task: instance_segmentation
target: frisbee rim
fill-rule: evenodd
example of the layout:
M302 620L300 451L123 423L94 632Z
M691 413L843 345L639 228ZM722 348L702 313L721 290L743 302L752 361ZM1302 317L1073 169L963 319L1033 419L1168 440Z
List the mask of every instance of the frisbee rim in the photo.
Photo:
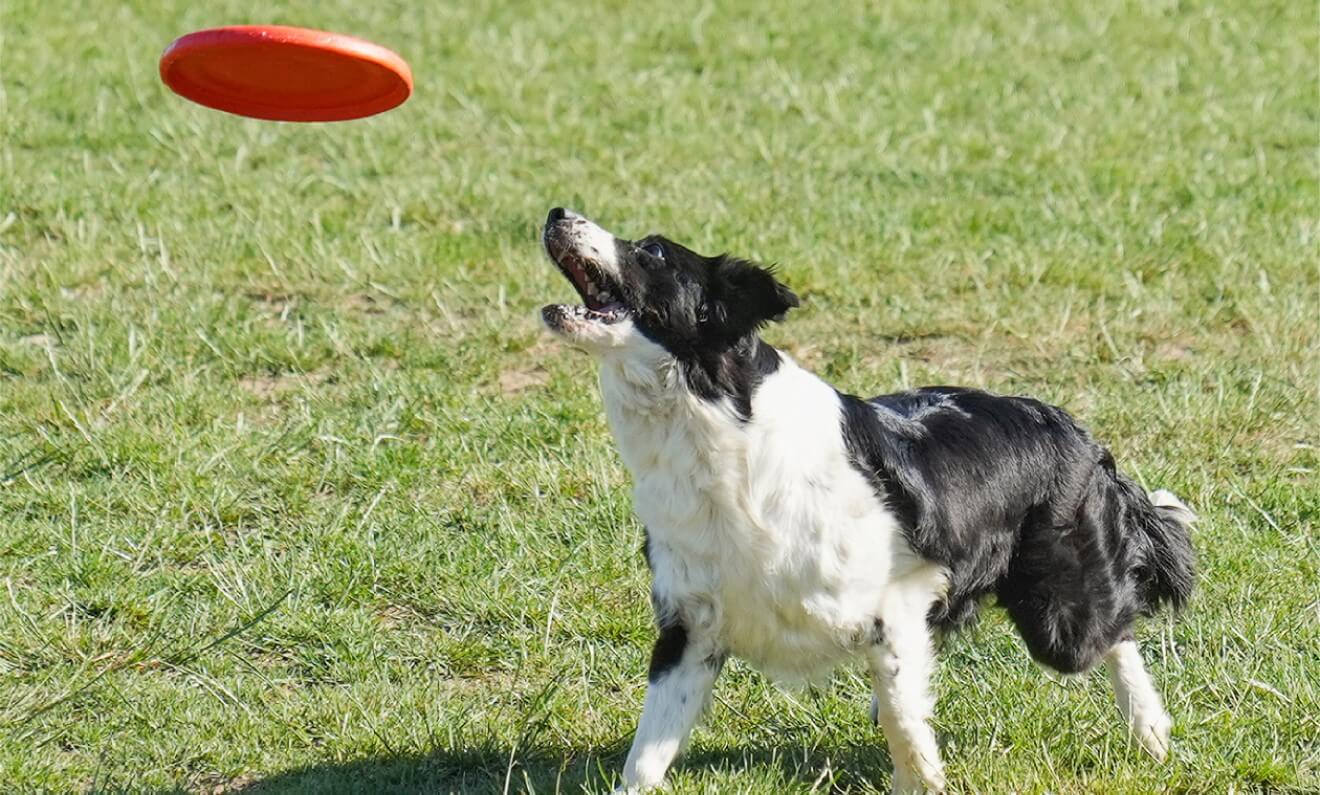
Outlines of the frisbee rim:
M171 91L199 105L235 115L272 121L315 122L347 121L375 115L399 106L411 96L413 89L412 71L404 59L386 47L351 35L295 26L246 24L215 27L191 32L177 38L163 51L159 63L159 76ZM316 101L325 98L313 94L311 101L290 106L246 99L241 93L215 89L213 85L193 80L178 67L189 59L212 51L250 47L259 53L271 47L300 49L340 63L351 61L373 68L388 88L366 99L339 103Z

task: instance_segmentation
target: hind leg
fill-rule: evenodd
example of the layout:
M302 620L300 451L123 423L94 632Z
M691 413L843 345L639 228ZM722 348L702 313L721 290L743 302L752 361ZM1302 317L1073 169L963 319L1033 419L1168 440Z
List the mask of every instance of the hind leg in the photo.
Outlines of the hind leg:
M1115 644L1104 658L1120 711L1128 723L1131 733L1149 753L1162 762L1168 754L1171 721L1144 665L1135 640L1127 639Z

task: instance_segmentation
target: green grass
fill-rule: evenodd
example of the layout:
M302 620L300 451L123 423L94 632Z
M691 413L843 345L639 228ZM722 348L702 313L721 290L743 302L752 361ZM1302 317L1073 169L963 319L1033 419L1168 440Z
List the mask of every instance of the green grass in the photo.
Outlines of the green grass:
M1198 508L1199 594L1183 617L1146 623L1139 637L1176 721L1173 759L1159 767L1126 739L1102 674L1065 679L1041 673L996 612L943 649L937 722L955 792L1315 791L1320 785L1320 479L1317 475L1320 368L1320 102L1316 5L1308 2L1023 2L1010 11L975 3L648 3L314 3L275 10L240 2L74 3L10 0L0 7L0 781L6 791L607 792L640 708L651 629L629 485L605 427L589 361L540 335L534 309L570 293L539 253L535 233L547 207L568 203L626 234L660 230L684 242L777 261L806 304L769 337L843 388L867 394L938 381L1033 394L1071 408L1144 484L1172 489ZM394 47L413 63L418 93L401 109L373 120L339 125L281 125L237 119L184 103L158 84L155 59L169 39L193 28L239 21L279 21L354 32ZM890 766L882 738L866 724L867 684L853 667L819 690L786 694L734 663L674 780L674 792L884 791Z

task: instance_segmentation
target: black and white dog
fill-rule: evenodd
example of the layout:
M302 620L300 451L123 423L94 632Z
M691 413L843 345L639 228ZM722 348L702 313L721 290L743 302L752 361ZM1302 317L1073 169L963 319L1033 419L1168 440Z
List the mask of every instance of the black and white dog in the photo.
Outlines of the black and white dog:
M581 215L556 207L544 225L544 247L586 304L547 306L542 319L553 332L597 356L605 409L623 460L635 479L635 510L645 526L659 636L652 655L645 704L622 778L628 792L659 786L703 709L726 655L738 655L780 681L816 679L852 654L864 655L873 680L872 718L883 727L894 764L895 792L943 791L945 780L934 733L930 727L933 636L967 621L988 594L1006 609L1036 660L1064 672L1081 672L1104 660L1131 733L1157 759L1166 756L1171 722L1134 643L1133 622L1166 602L1180 607L1192 591L1191 511L1168 491L1148 495L1116 470L1113 458L1062 410L1031 399L942 386L865 399L839 392L758 337L762 324L782 317L799 299L767 269L729 256L705 257L659 236L620 240Z

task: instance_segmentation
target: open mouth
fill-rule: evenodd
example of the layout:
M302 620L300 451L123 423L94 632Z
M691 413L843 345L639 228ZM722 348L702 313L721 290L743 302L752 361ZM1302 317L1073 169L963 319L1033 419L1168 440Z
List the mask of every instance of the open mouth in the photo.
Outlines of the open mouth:
M583 300L583 306L563 306L558 308L561 314L568 314L595 322L614 323L625 319L629 313L628 308L622 299L619 288L589 260L580 256L570 247L562 243L555 234L548 229L544 237L545 248L550 257L573 285Z

